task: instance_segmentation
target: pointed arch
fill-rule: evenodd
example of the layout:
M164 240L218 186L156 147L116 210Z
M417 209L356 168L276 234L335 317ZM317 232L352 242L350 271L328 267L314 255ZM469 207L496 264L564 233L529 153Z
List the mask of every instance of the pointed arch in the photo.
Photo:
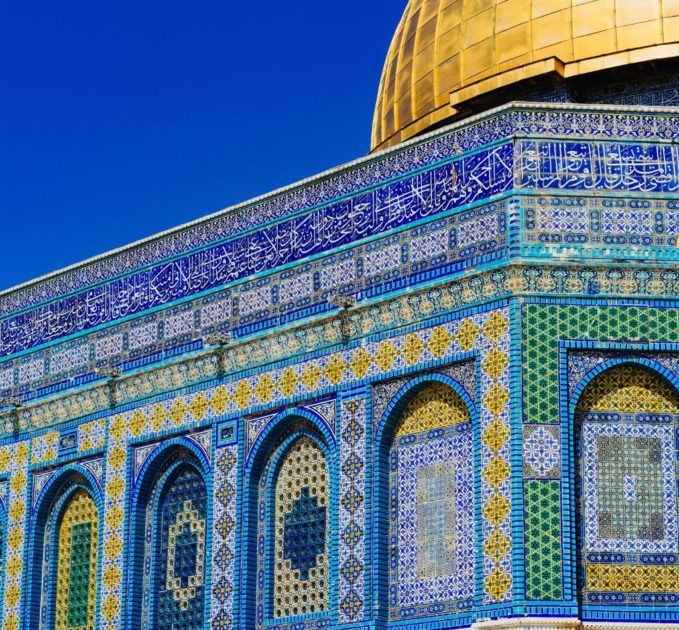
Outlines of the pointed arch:
M240 627L262 628L268 621L302 617L320 617L328 613L333 595L330 576L331 556L335 534L333 504L335 493L333 487L336 443L333 434L327 423L311 410L300 407L286 410L274 418L257 438L246 462L244 502L244 594L240 617Z
M156 449L148 458L140 471L131 497L129 534L128 587L129 593L127 615L128 627L166 629L180 626L188 629L204 627L208 614L210 527L209 475L210 467L204 453L191 441L184 438L174 438Z
M102 531L101 520L103 515L101 493L98 483L89 470L82 466L71 464L59 471L43 488L31 516L32 554L29 569L29 592L27 617L30 621L30 627L38 629L87 628L94 627L98 614L99 572Z
M633 604L641 609L677 604L679 587L678 465L679 395L674 375L654 361L643 357L620 357L603 363L590 371L575 390L570 402L573 431L576 480L574 489L576 512L578 593L584 617L600 615L602 610L626 608Z
M377 534L373 560L375 572L389 577L378 582L377 597L384 621L418 617L418 610L435 610L442 614L465 612L473 605L475 537L468 534L475 531L474 424L478 425L477 410L468 393L456 380L441 374L432 373L420 376L406 383L393 398L378 423L376 434L375 513L375 530Z

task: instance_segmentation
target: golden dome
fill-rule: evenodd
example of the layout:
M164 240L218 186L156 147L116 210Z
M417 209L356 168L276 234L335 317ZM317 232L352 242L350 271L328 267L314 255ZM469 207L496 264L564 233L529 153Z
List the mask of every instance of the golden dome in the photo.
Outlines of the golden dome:
M380 84L373 123L372 149L376 150L405 140L455 114L457 105L477 96L522 80L554 72L565 78L622 65L679 56L679 0L409 0L388 52Z

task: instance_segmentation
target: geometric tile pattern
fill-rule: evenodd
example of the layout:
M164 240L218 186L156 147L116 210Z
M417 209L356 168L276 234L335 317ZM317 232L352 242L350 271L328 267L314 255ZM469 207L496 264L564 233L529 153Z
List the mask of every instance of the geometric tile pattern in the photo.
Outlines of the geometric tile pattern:
M364 592L365 588L366 512L365 483L366 467L365 453L366 439L366 399L361 396L341 401L340 456L340 479L339 524L340 522L338 561L339 573L339 618L341 623L354 622L363 618L365 611Z
M31 464L38 464L54 460L58 455L59 432L54 431L32 439L31 460Z
M524 504L525 508L525 544L527 580L526 589L528 599L542 601L561 599L563 589L561 527L561 495L559 482L548 480L527 480L525 484Z
M126 472L128 463L127 442L132 435L123 416L117 415L108 419L107 426L106 475L104 489L105 516L103 520L104 536L101 571L104 578L101 584L101 608L100 623L102 628L107 629L122 627L121 619L123 604L123 542L125 538L125 519L127 508L127 498L128 481Z
M524 422L528 424L538 423L547 425L559 423L559 388L553 386L559 372L559 339L573 339L586 341L611 340L626 340L679 342L679 313L677 309L649 307L640 308L611 305L586 305L528 304L523 307L523 339ZM540 585L545 576L554 575L554 588L547 589L554 599L558 599L557 583L562 579L562 554L555 554L550 543L531 550L526 562L527 598L542 601L546 592ZM561 540L561 523L549 515L560 511L561 492L554 489L550 493L552 505L541 510L544 520L536 524L532 540L539 535L553 541ZM628 394L636 389L635 380L623 379L623 390L614 397L627 408L634 397ZM654 395L640 400L650 409L664 409L668 403L664 393L658 398ZM588 594L588 604L609 604L612 600L610 594ZM528 490L535 490L536 485L526 482L524 501L527 510L531 504ZM635 603L642 603L644 595L630 594ZM605 392L599 391L593 400L607 400ZM671 603L668 599L658 595L658 603ZM611 286L606 291L621 290Z
M55 628L59 630L93 628L95 624L95 608L97 589L98 534L99 518L97 506L91 496L83 489L77 489L69 500L61 518L58 536L58 551L56 593Z
M226 413L245 413L250 406L261 404L259 381L267 376L276 388L268 404L281 403L302 392L313 392L393 370L414 367L424 362L452 357L464 351L477 350L483 359L481 421L486 437L482 451L482 460L487 473L482 480L484 491L484 540L488 540L498 527L508 537L510 518L509 509L497 505L504 502L497 495L509 497L508 411L506 403L508 387L506 352L508 344L506 311L497 311L380 341L364 343L360 348L341 351L204 390L131 409L107 419L105 507L115 517L103 519L104 543L102 557L102 574L108 578L101 582L101 623L103 628L119 627L123 602L123 571L127 487L127 445L129 440L185 428ZM484 573L488 585L487 600L491 602L510 597L511 555L509 548L506 554L485 554ZM219 597L232 598L232 582L227 577L222 583L215 579L214 588L225 587ZM216 628L223 621L228 626L228 613L214 605L213 620ZM233 527L228 524L235 516L225 517L225 522L214 535L233 536ZM226 570L234 559L219 555L219 560Z
M457 392L448 386L440 383L433 383L417 394L406 407L398 423L394 434L395 438L429 431L470 421L471 417L469 410Z
M509 319L504 311L494 311L483 321L479 321L478 333L470 326L463 332L464 321L457 333L458 341L464 346L469 344L472 336L476 338L471 347L476 347L480 350L481 420L481 483L484 584L484 603L489 604L510 600L512 583L511 546L511 489L509 399L510 394L509 369ZM476 325L472 320L464 320Z
M559 419L558 389L553 386L554 378L558 373L558 340L564 339L601 340L608 339L679 342L679 312L672 308L628 308L617 306L569 306L529 304L524 307L524 336L525 340L523 370L525 417L529 423L557 423Z
M546 289L561 293L588 294L594 286L604 294L624 289L626 293L644 297L667 293L674 294L675 282L673 273L652 269L642 275L630 267L599 268L583 273L541 265L527 265L519 267L509 267L500 274L495 271L483 271L477 276L457 281L414 295L406 295L370 309L356 311L350 318L353 328L369 333L383 330L386 322L396 325L409 324L424 317L445 313L452 307L470 306L481 296L500 298L515 290L532 293L541 293ZM183 364L166 364L161 371L156 369L141 373L133 379L123 379L116 384L116 400L134 402L150 392L175 390L194 384L198 380L218 374L218 361L214 353L187 359ZM234 367L245 364L251 356L270 361L289 358L291 348L293 353L303 348L324 348L324 339L338 339L340 334L338 321L330 319L313 324L306 330L260 338L256 338L246 344L238 345L226 353L227 365ZM43 427L81 415L84 408L93 411L107 409L111 402L103 386L85 392L54 398L26 408L21 413L22 421L37 427Z
M185 466L177 472L170 486L165 489L159 505L159 512L154 516L160 533L152 538L160 541L160 547L154 555L156 567L152 589L152 596L155 602L154 626L160 630L171 630L175 628L198 629L204 627L206 546L207 497L205 484L200 474L193 467Z
M119 364L139 358L138 343L146 354L155 355L162 349L202 339L205 329L212 330L215 324L239 330L247 313L247 322L267 312L269 318L285 315L289 319L297 304L325 305L328 290L340 290L349 283L355 292L364 289L375 290L393 278L394 274L413 279L421 277L424 271L457 262L462 256L470 266L481 256L505 250L507 245L507 202L499 201L441 218L397 234L392 234L368 245L358 245L352 251L352 259L328 264L335 260L332 256L280 272L272 272L264 286L248 290L248 284L224 290L216 297L197 300L184 306L179 313L174 306L157 313L153 325L140 326L135 319L118 325L107 333L114 343L106 346L105 360ZM72 355L70 361L42 360L47 366L39 383L43 389L49 385L65 389L69 380L96 369L102 359L100 355L103 333L98 332L79 338L68 352ZM453 185L446 176L430 178L432 185L443 186L445 190ZM173 324L181 316L183 325L180 332ZM216 308L221 315L216 323L212 314ZM59 353L58 348L45 350L42 354ZM319 274L322 282L313 282ZM385 258L384 251L392 253Z
M24 548L26 527L28 498L28 475L29 441L22 441L0 447L0 474L7 474L9 478L9 490L6 503L7 511L6 543L5 547L6 553L3 577L4 582L2 616L2 630L18 630L20 626L20 605L22 598L22 581L24 565Z
M236 500L238 449L237 444L218 449L216 453L213 487L213 530L211 620L212 630L230 630L233 626L234 588L236 575L235 566L237 505Z
M524 433L523 451L524 471L524 477L553 478L558 478L561 472L560 461L561 454L560 441L558 434L558 428L551 426L530 426L525 428Z
M671 115L665 116L646 111L629 113L624 111L591 111L567 104L563 109L528 107L518 105L505 108L489 119L465 120L454 126L443 135L430 139L422 145L406 146L385 156L376 162L370 158L361 161L347 171L319 176L310 186L274 193L255 203L242 204L182 230L146 241L133 248L127 248L104 260L97 260L49 279L33 283L19 291L9 293L0 300L0 314L27 308L38 303L168 257L221 240L230 235L329 201L338 196L357 191L420 168L435 164L453 153L477 148L481 142L487 143L516 134L557 133L563 136L591 136L646 140L673 140L677 134L676 123Z
M290 446L283 460L275 482L275 559L273 579L273 618L285 618L327 611L328 587L328 527L329 483L328 466L324 454L316 442L303 435Z
M77 439L77 452L83 452L103 447L105 439L105 419L100 419L85 423L78 426Z
M578 401L576 417L578 492L578 520L580 539L581 596L587 604L611 603L605 594L614 593L616 605L640 602L645 593L674 593L679 585L679 548L677 480L679 472L677 438L679 427L679 399L658 375L638 366L619 365L602 372L588 384ZM657 605L672 603L660 597Z
M219 287L365 238L396 229L407 223L475 202L506 191L511 187L513 145L506 141L466 155L454 155L454 166L448 163L398 181L385 184L381 190L369 190L361 194L286 220L281 224L234 236L230 241L215 245L206 250L187 253L184 258L164 261L149 270L137 271L97 287L83 289L76 297L59 298L56 302L45 304L19 315L10 316L2 324L3 329L16 328L15 335L5 335L0 348L0 357L15 353L64 337L65 325L58 325L69 320L69 334L79 333ZM164 322L171 338L181 338L182 334L192 332L195 324L193 313L179 310ZM492 219L468 229L477 232L469 236L461 228L459 241L469 240L467 254L478 253L475 246L497 230L497 220ZM323 276L324 289L329 290L341 283L344 267L327 267ZM262 293L245 296L240 309L243 316L259 312L256 301L270 290L265 285ZM117 353L99 340L98 345L105 357ZM304 239L290 238L290 234L304 232ZM451 174L454 168L459 175L455 186ZM76 316L83 308L87 309L88 317ZM355 212L357 216L349 222L344 217ZM485 177L479 178L472 174L481 169ZM423 198L433 199L433 203L422 203ZM121 349L123 338L120 334L120 339L116 345ZM498 239L487 243L494 245L497 249ZM52 362L57 363L61 357L52 357ZM494 221L496 230L489 230ZM235 294L244 290L239 286ZM464 258L464 251L457 258Z
M679 413L679 401L668 383L652 372L628 365L618 365L606 371L605 375L600 375L589 384L578 400L576 411L583 413L600 412L623 413Z
M389 601L390 617L395 620L431 614L431 606L436 605L439 611L449 613L464 610L472 605L474 592L474 536L469 534L474 528L474 461L470 414L460 396L450 387L436 383L416 394L406 407L396 429L390 453L390 545L389 558L390 574Z

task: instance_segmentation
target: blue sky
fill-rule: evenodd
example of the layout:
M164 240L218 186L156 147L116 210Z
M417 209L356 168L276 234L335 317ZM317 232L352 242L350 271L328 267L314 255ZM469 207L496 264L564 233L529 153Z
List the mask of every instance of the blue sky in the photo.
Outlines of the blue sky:
M0 289L8 287L239 202L368 153L373 109L382 63L406 0L341 0L335 4L316 0L237 2L230 0L120 0L108 3L89 0L0 0Z

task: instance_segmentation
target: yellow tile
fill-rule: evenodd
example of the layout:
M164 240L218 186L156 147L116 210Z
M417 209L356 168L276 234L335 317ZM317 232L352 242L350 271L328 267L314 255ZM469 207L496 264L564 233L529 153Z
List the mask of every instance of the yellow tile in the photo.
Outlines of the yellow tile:
M416 81L432 70L433 61L434 59L434 46L432 43L430 46L416 55L413 61L413 75Z
M573 6L572 13L573 27L573 37L580 37L608 30L614 28L614 18L615 14L613 0L595 0L591 2L577 6Z
M434 94L434 73L430 72L421 78L414 86L415 112L416 116L422 116L435 107Z
M397 110L398 122L401 127L409 123L413 120L412 107L412 103L410 93L408 93L400 99L397 103L396 112Z
M494 32L494 8L480 13L466 21L463 26L463 44L464 48L468 48L483 40L492 36Z
M644 21L657 20L660 16L660 4L656 1L643 3L643 8L641 8L639 0L616 0L615 7L616 26L621 26L635 24Z
M571 33L571 19L570 10L562 10L542 17L537 19L533 22L532 37L533 35L533 47L536 49L547 47L569 40Z
M555 57L565 63L572 61L574 57L573 52L573 43L571 39L554 45L539 49L534 50L534 59L547 59Z
M399 70L397 81L397 88L395 96L395 100L398 106L398 101L402 99L405 96L410 97L410 92L412 88L412 62L409 62L403 69Z
M461 46L461 40L462 28L459 24L448 31L441 36L438 41L438 57L442 60L446 60L460 52Z
M437 68L436 83L438 87L439 98L443 97L447 101L449 93L460 85L460 55L458 54L447 60Z
M462 14L462 0L456 0L443 10L440 15L440 21L439 32L444 33L461 24Z
M662 15L666 17L672 17L679 16L679 0L662 0ZM670 41L667 38L666 36L666 41Z
M415 50L416 54L434 43L437 30L437 18L432 18L425 23L419 30L416 42Z
M496 45L496 59L498 64L522 55L530 54L531 46L531 23L523 23L513 28L498 34Z
M507 30L523 23L527 23L530 19L530 4L524 0L507 0L497 5L496 14L496 29L497 33Z
M665 41L679 41L679 16L675 17L665 18L663 21L663 29L664 33Z
M436 18L440 7L440 3L439 0L426 0L423 6L422 11L422 19L425 23L432 18Z
M532 7L532 17L535 18L541 17L555 12L570 8L571 4L570 0L533 0Z
M497 72L503 72L510 71L516 68L517 64L518 66L529 64L532 60L532 53L527 53L527 54L512 58L497 65Z
M492 38L487 39L465 50L462 57L462 77L463 83L473 78L474 79L482 78L481 74L490 70L494 64L494 42Z
M657 20L651 21L617 28L617 45L619 50L625 50L662 43L661 21Z
M495 4L495 0L464 0L463 7L463 19L467 20L476 15L488 9L493 8Z
M574 50L574 55L575 59L584 59L609 53L616 51L616 39L614 30L609 30L603 32L576 38L573 40Z

